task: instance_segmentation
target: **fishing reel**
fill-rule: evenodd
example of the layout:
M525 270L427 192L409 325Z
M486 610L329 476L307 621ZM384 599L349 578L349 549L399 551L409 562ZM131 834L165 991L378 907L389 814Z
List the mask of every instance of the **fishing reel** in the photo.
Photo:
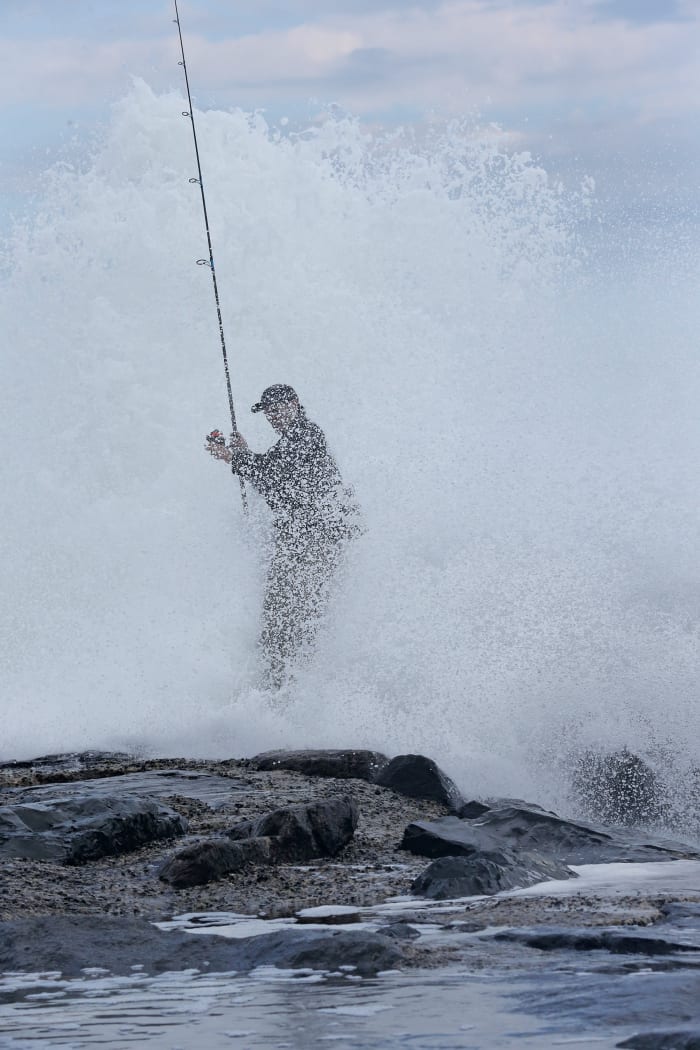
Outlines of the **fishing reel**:
M214 429L207 435L206 440L209 445L216 448L224 448L226 443L225 435L217 429Z
M216 459L224 460L230 463L230 452L227 446L225 435L219 429L213 429L206 437L205 449Z

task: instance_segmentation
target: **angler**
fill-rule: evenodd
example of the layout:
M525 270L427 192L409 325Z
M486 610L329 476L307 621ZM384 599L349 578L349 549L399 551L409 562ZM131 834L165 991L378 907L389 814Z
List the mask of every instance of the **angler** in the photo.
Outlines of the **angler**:
M230 464L234 474L246 479L263 496L274 516L274 547L268 570L260 642L265 661L265 685L279 689L298 655L312 643L348 540L360 532L359 513L352 490L344 486L337 464L328 450L322 429L310 421L293 387L280 383L265 389L253 412L261 412L280 437L273 447L263 454L252 452L243 436L236 430L227 446L218 430L208 435L206 447L211 455Z
M237 426L197 135L177 0L173 0L189 108L182 113L191 123L198 175L189 182L199 186L209 257L196 261L210 269L216 309L230 413L232 437L228 446L218 430L208 435L206 448L212 455L229 463L239 479L243 508L247 515L246 479L261 493L274 513L275 544L267 578L260 643L265 659L265 684L278 689L282 685L293 661L313 640L348 538L359 532L358 513L351 490L344 488L336 463L328 451L322 430L308 419L293 388L280 384L267 388L252 411L262 411L281 439L265 454L252 453Z

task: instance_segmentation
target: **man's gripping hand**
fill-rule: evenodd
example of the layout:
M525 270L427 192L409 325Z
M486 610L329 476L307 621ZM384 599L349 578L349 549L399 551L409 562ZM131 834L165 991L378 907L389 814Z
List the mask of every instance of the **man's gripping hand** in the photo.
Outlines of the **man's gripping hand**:
M214 458L230 463L232 458L231 452L227 447L223 433L217 429L213 429L206 437L205 448Z
M248 445L244 437L238 432L233 433L227 445L223 433L215 428L206 438L205 448L214 458L222 460L228 463L232 462L234 452L238 450L247 449Z

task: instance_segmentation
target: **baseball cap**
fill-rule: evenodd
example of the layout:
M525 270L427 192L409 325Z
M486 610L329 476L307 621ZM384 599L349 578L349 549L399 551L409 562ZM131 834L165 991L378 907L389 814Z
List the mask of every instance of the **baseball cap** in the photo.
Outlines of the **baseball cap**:
M291 386L284 384L275 384L268 387L263 391L260 401L252 406L251 411L255 413L266 410L279 404L291 401L299 401L298 397L295 391Z

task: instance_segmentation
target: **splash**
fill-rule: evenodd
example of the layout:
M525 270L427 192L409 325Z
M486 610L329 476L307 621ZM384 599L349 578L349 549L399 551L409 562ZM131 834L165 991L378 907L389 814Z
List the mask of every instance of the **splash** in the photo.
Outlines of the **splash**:
M299 133L269 127L260 115L209 111L197 115L220 288L242 430L257 449L271 445L274 435L246 409L272 381L294 384L358 494L368 528L351 553L340 592L315 654L277 702L257 688L256 640L264 568L260 554L266 512L256 502L250 522L242 517L235 480L202 452L203 435L228 417L208 271L193 264L206 251L181 98L137 84L119 106L88 164L48 171L38 213L5 244L1 306L8 366L2 392L5 501L2 670L6 711L1 749L5 758L90 746L212 756L242 755L275 745L370 746L391 752L419 750L437 758L468 792L524 795L561 803L567 757L577 746L625 746L683 770L698 764L698 484L698 393L696 258L670 256L599 278L580 246L587 195L565 194L529 156L506 153L495 136L457 124L412 133L372 134L350 118L327 119Z

